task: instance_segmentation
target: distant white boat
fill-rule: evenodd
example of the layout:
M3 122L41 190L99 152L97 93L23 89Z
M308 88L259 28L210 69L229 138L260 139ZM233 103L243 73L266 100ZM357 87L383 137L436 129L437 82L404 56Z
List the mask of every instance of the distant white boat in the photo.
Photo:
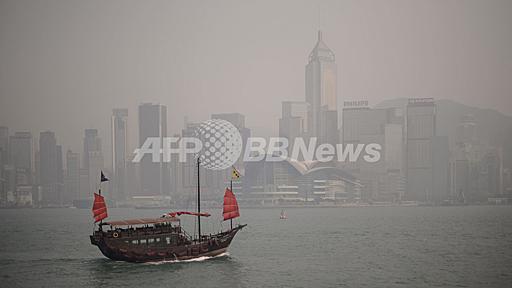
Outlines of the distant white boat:
M285 210L282 210L280 215L280 219L287 219L287 217L284 211Z

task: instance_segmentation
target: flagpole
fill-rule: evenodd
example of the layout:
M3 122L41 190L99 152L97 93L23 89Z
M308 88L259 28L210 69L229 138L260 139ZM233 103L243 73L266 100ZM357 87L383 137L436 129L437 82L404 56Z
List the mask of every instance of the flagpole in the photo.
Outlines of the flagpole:
M100 171L100 181L98 193L101 197L101 186L104 181L108 181L108 178L105 177L102 171ZM99 224L100 230L101 230L103 219L101 219ZM106 202L105 205L106 207Z

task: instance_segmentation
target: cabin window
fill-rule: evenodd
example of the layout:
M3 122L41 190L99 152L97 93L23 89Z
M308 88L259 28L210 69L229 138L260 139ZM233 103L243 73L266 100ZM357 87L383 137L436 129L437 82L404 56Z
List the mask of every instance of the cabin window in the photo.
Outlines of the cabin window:
M155 241L157 243L159 243L161 239L160 238L156 238Z
M123 241L127 244L129 244L129 240L127 240Z
M132 240L132 244L136 245L140 244L138 242L138 240Z
M140 240L140 244L146 244L147 242L147 240L145 239L140 239L139 242Z
M153 238L151 238L147 240L149 245L150 244L151 244L155 242L155 239Z
M177 238L174 236L170 236L172 237L166 237L167 244L170 245L170 244L175 245L177 244Z

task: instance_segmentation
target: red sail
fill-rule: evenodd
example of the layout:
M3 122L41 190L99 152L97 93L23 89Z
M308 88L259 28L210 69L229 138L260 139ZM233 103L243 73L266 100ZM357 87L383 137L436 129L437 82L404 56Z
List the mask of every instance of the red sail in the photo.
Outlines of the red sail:
M226 188L225 194L224 197L223 214L224 220L227 220L238 217L240 216L238 204L234 194L233 193L229 188Z
M95 220L95 223L100 221L108 217L106 204L103 196L100 195L96 193L94 193L94 203L92 208L93 216Z

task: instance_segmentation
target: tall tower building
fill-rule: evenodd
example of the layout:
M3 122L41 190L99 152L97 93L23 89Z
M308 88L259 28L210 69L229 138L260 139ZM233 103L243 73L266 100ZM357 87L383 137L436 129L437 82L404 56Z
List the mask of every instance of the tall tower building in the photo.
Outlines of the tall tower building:
M407 107L407 116L406 120L407 124L406 161L406 181L406 199L424 202L431 202L434 187L433 182L433 141L436 134L436 106L433 98L420 98L418 99L409 99Z
M126 171L128 128L127 124L128 110L126 109L114 109L111 120L112 130L112 165L114 177L113 178L113 197L117 200L126 200Z
M170 176L169 163L164 163L161 155L159 163L153 163L151 155L146 154L142 159L140 163L140 172L141 190L135 196L163 196L170 193ZM142 146L148 137L159 137L162 142L162 138L167 136L167 107L162 105L148 103L144 103L139 106L138 112L139 114L139 147Z
M83 168L87 170L89 169L89 153L95 151L100 151L102 150L101 143L101 138L99 138L97 129L85 129L84 132L84 139L83 146L84 150L83 157Z
M41 204L44 206L59 206L63 204L62 191L62 155L61 146L57 145L55 133L50 131L40 132L39 145L39 166L40 184L42 187L42 195Z
M322 40L322 34L319 30L317 43L309 56L309 62L306 67L305 79L306 99L310 106L308 121L308 134L313 137L318 137L318 143L326 143L337 144L338 140L338 124L337 101L337 66L335 62L335 55Z
M14 135L10 136L9 141L9 159L10 165L14 166L16 177L16 185L27 185L32 184L33 156L33 149L32 136L30 132L16 132Z

